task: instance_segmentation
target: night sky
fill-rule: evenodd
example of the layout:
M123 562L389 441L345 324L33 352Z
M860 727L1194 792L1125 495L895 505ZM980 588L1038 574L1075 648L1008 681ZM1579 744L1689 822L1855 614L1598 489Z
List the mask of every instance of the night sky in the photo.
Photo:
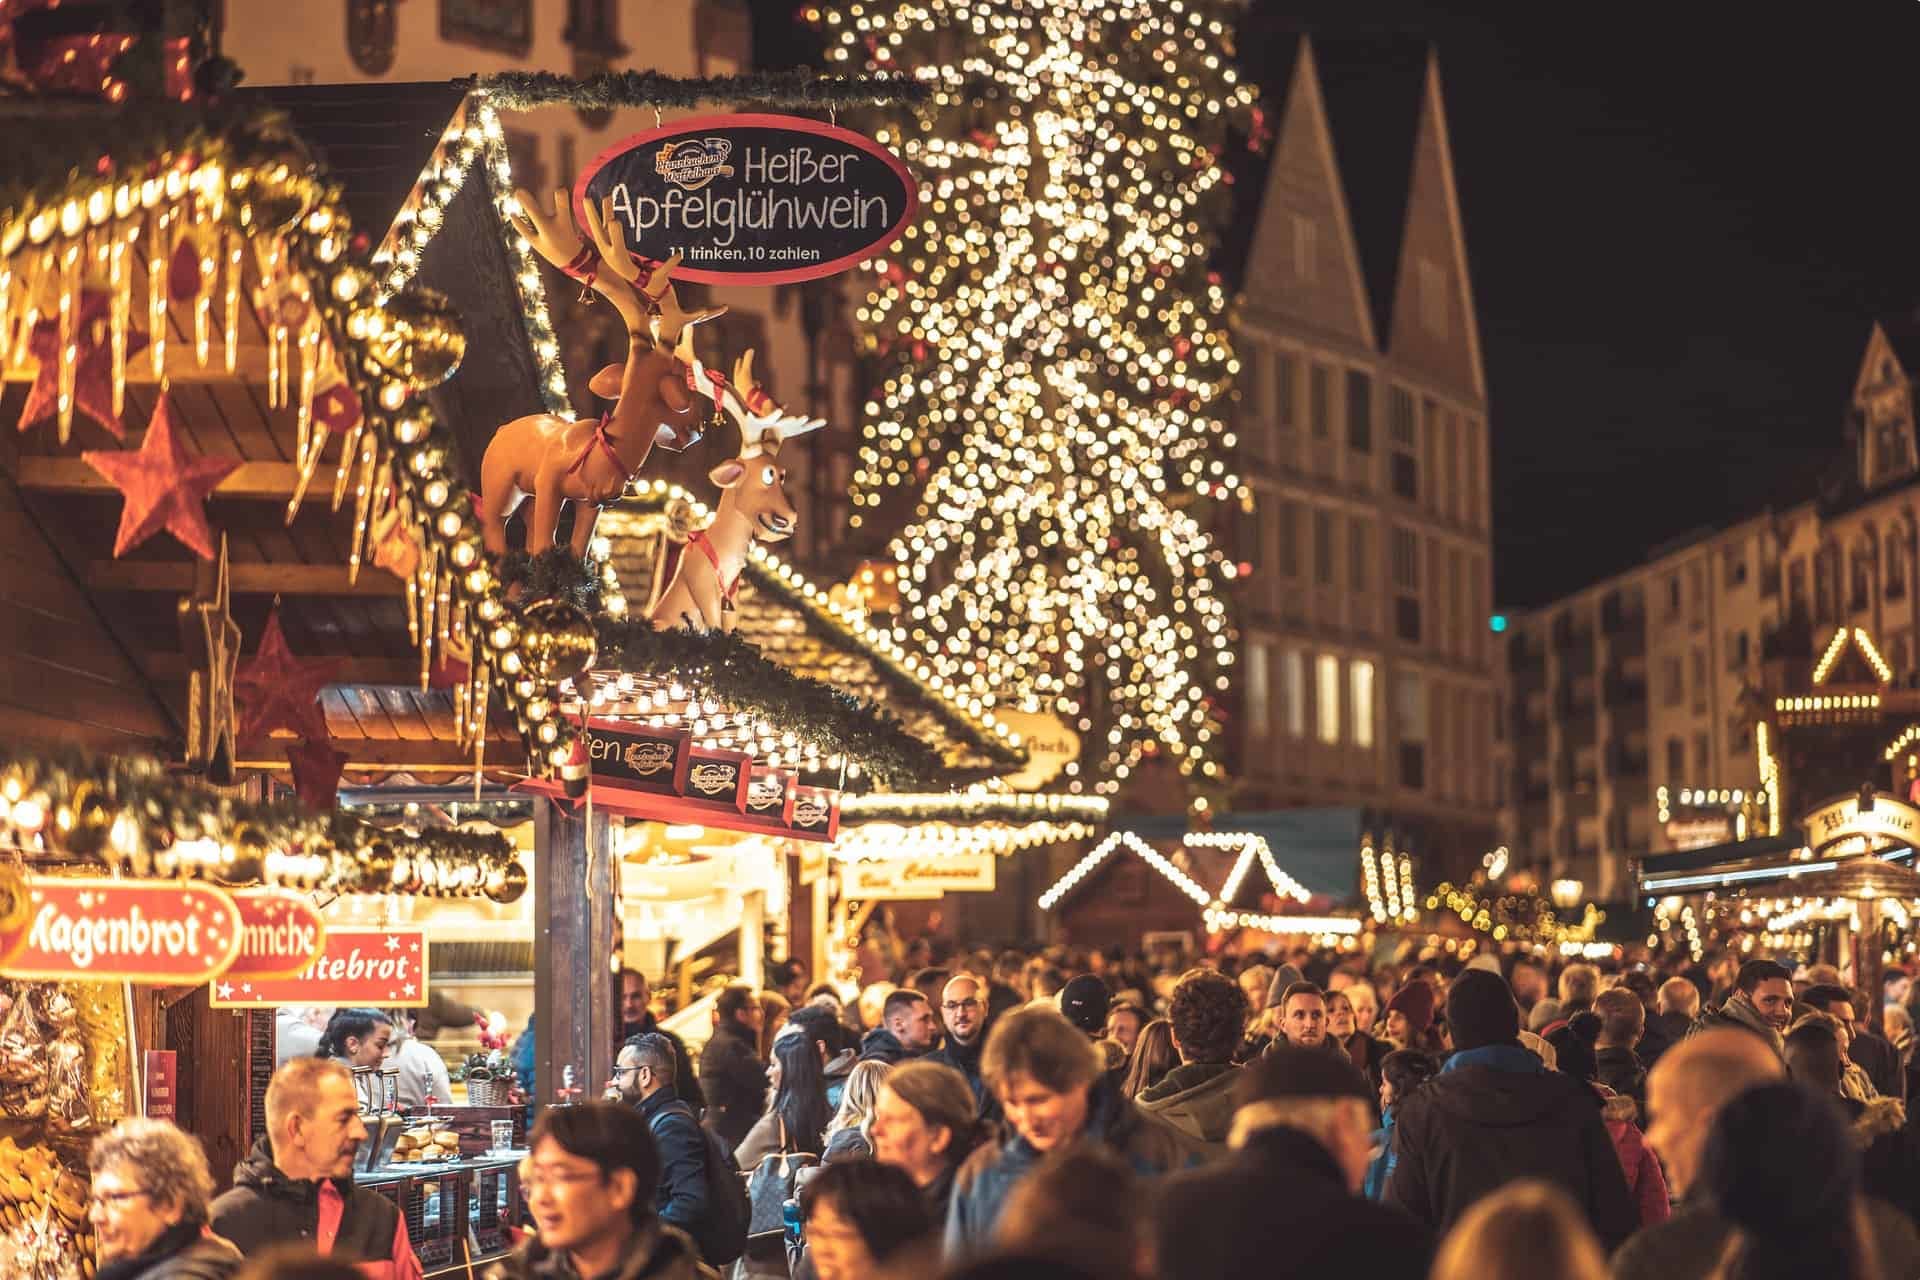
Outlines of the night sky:
M1277 94L1289 67L1271 54L1299 29L1338 39L1394 37L1433 41L1439 51L1492 403L1497 599L1504 608L1538 603L1637 562L1661 542L1762 508L1812 496L1816 475L1846 461L1843 415L1872 319L1920 307L1920 164L1913 155L1913 72L1920 45L1920 4L1858 4L1823 10L1634 5L1601 8L1398 0L1255 0L1240 40L1246 71ZM758 56L772 64L805 57L806 42L782 31L791 3L756 3Z

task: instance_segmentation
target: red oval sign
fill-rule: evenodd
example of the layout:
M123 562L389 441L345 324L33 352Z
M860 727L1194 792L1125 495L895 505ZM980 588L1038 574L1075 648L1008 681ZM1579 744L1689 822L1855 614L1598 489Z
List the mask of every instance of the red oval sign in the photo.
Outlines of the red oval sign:
M288 890L265 888L233 893L241 918L241 944L239 953L225 972L226 978L287 978L300 974L321 955L326 935L325 923L309 899Z
M714 284L772 284L796 282L840 273L883 251L900 236L917 209L917 184L902 161L871 138L803 117L738 113L684 120L625 138L588 164L574 186L574 215L583 226L587 201L610 200L630 250L657 261L681 254L675 278Z
M243 1008L285 1005L423 1007L428 1001L428 940L423 926L390 926L382 928L337 928L329 930L320 953L312 963L291 977L259 980L226 974L212 985L209 1002L216 1008Z
M220 889L198 883L141 883L103 879L31 876L27 877L28 918L24 924L0 941L0 975L22 979L120 981L157 985L200 985L223 972L237 955L241 940L240 914L231 897Z

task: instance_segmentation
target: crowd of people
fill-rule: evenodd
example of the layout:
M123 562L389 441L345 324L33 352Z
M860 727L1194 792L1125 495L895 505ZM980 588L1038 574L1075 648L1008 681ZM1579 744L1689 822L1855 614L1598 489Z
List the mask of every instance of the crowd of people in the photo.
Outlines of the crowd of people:
M979 951L920 962L856 993L810 982L797 964L774 966L768 991L728 985L714 1002L714 1028L696 1055L657 1022L644 975L622 975L624 1030L604 1101L542 1111L520 1181L533 1234L494 1274L567 1280L1051 1276L1097 1280L1358 1274L1458 1280L1530 1276L1886 1280L1920 1277L1920 1146L1904 1106L1913 1049L1906 974L1892 971L1882 992L1850 990L1836 970L1727 955L1693 967L1548 962L1528 953L1430 956L1370 969L1334 951L1191 961L1055 949L1036 955ZM247 1260L260 1276L316 1275L270 1253L288 1244L401 1277L420 1274L397 1213L347 1175L364 1131L344 1064L387 1028L353 1025L339 1055L297 1058L280 1068L267 1097L268 1132L217 1200L199 1144L162 1122L130 1119L94 1145L93 1211L105 1280L220 1280Z

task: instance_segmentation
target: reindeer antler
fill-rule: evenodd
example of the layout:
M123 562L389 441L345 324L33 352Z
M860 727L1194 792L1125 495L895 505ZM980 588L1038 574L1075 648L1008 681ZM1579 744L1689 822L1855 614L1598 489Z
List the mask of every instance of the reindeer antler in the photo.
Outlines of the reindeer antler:
M606 234L596 210L588 205L589 241L583 240L574 219L568 193L564 190L553 191L551 212L543 210L525 189L516 189L514 195L523 213L511 219L513 225L551 265L586 283L614 306L631 332L642 331L648 320L648 306L642 302L621 266L633 263L621 240Z
M786 440L815 430L825 425L825 419L790 414L770 396L754 378L752 372L753 350L749 349L736 361L731 386L735 393L732 399L740 406L738 411L722 402L739 424L743 438L742 457L750 457L762 452L777 453Z

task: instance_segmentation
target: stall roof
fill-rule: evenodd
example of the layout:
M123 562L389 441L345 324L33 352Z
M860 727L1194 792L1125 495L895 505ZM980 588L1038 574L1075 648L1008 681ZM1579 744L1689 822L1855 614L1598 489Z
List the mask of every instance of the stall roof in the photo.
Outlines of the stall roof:
M1246 831L1265 838L1279 867L1317 897L1325 897L1337 903L1352 903L1359 898L1359 849L1367 815L1363 809L1330 807L1222 814L1216 824L1221 830ZM1190 830L1186 816L1114 815L1108 825L1115 831L1130 831L1147 840L1176 841Z

